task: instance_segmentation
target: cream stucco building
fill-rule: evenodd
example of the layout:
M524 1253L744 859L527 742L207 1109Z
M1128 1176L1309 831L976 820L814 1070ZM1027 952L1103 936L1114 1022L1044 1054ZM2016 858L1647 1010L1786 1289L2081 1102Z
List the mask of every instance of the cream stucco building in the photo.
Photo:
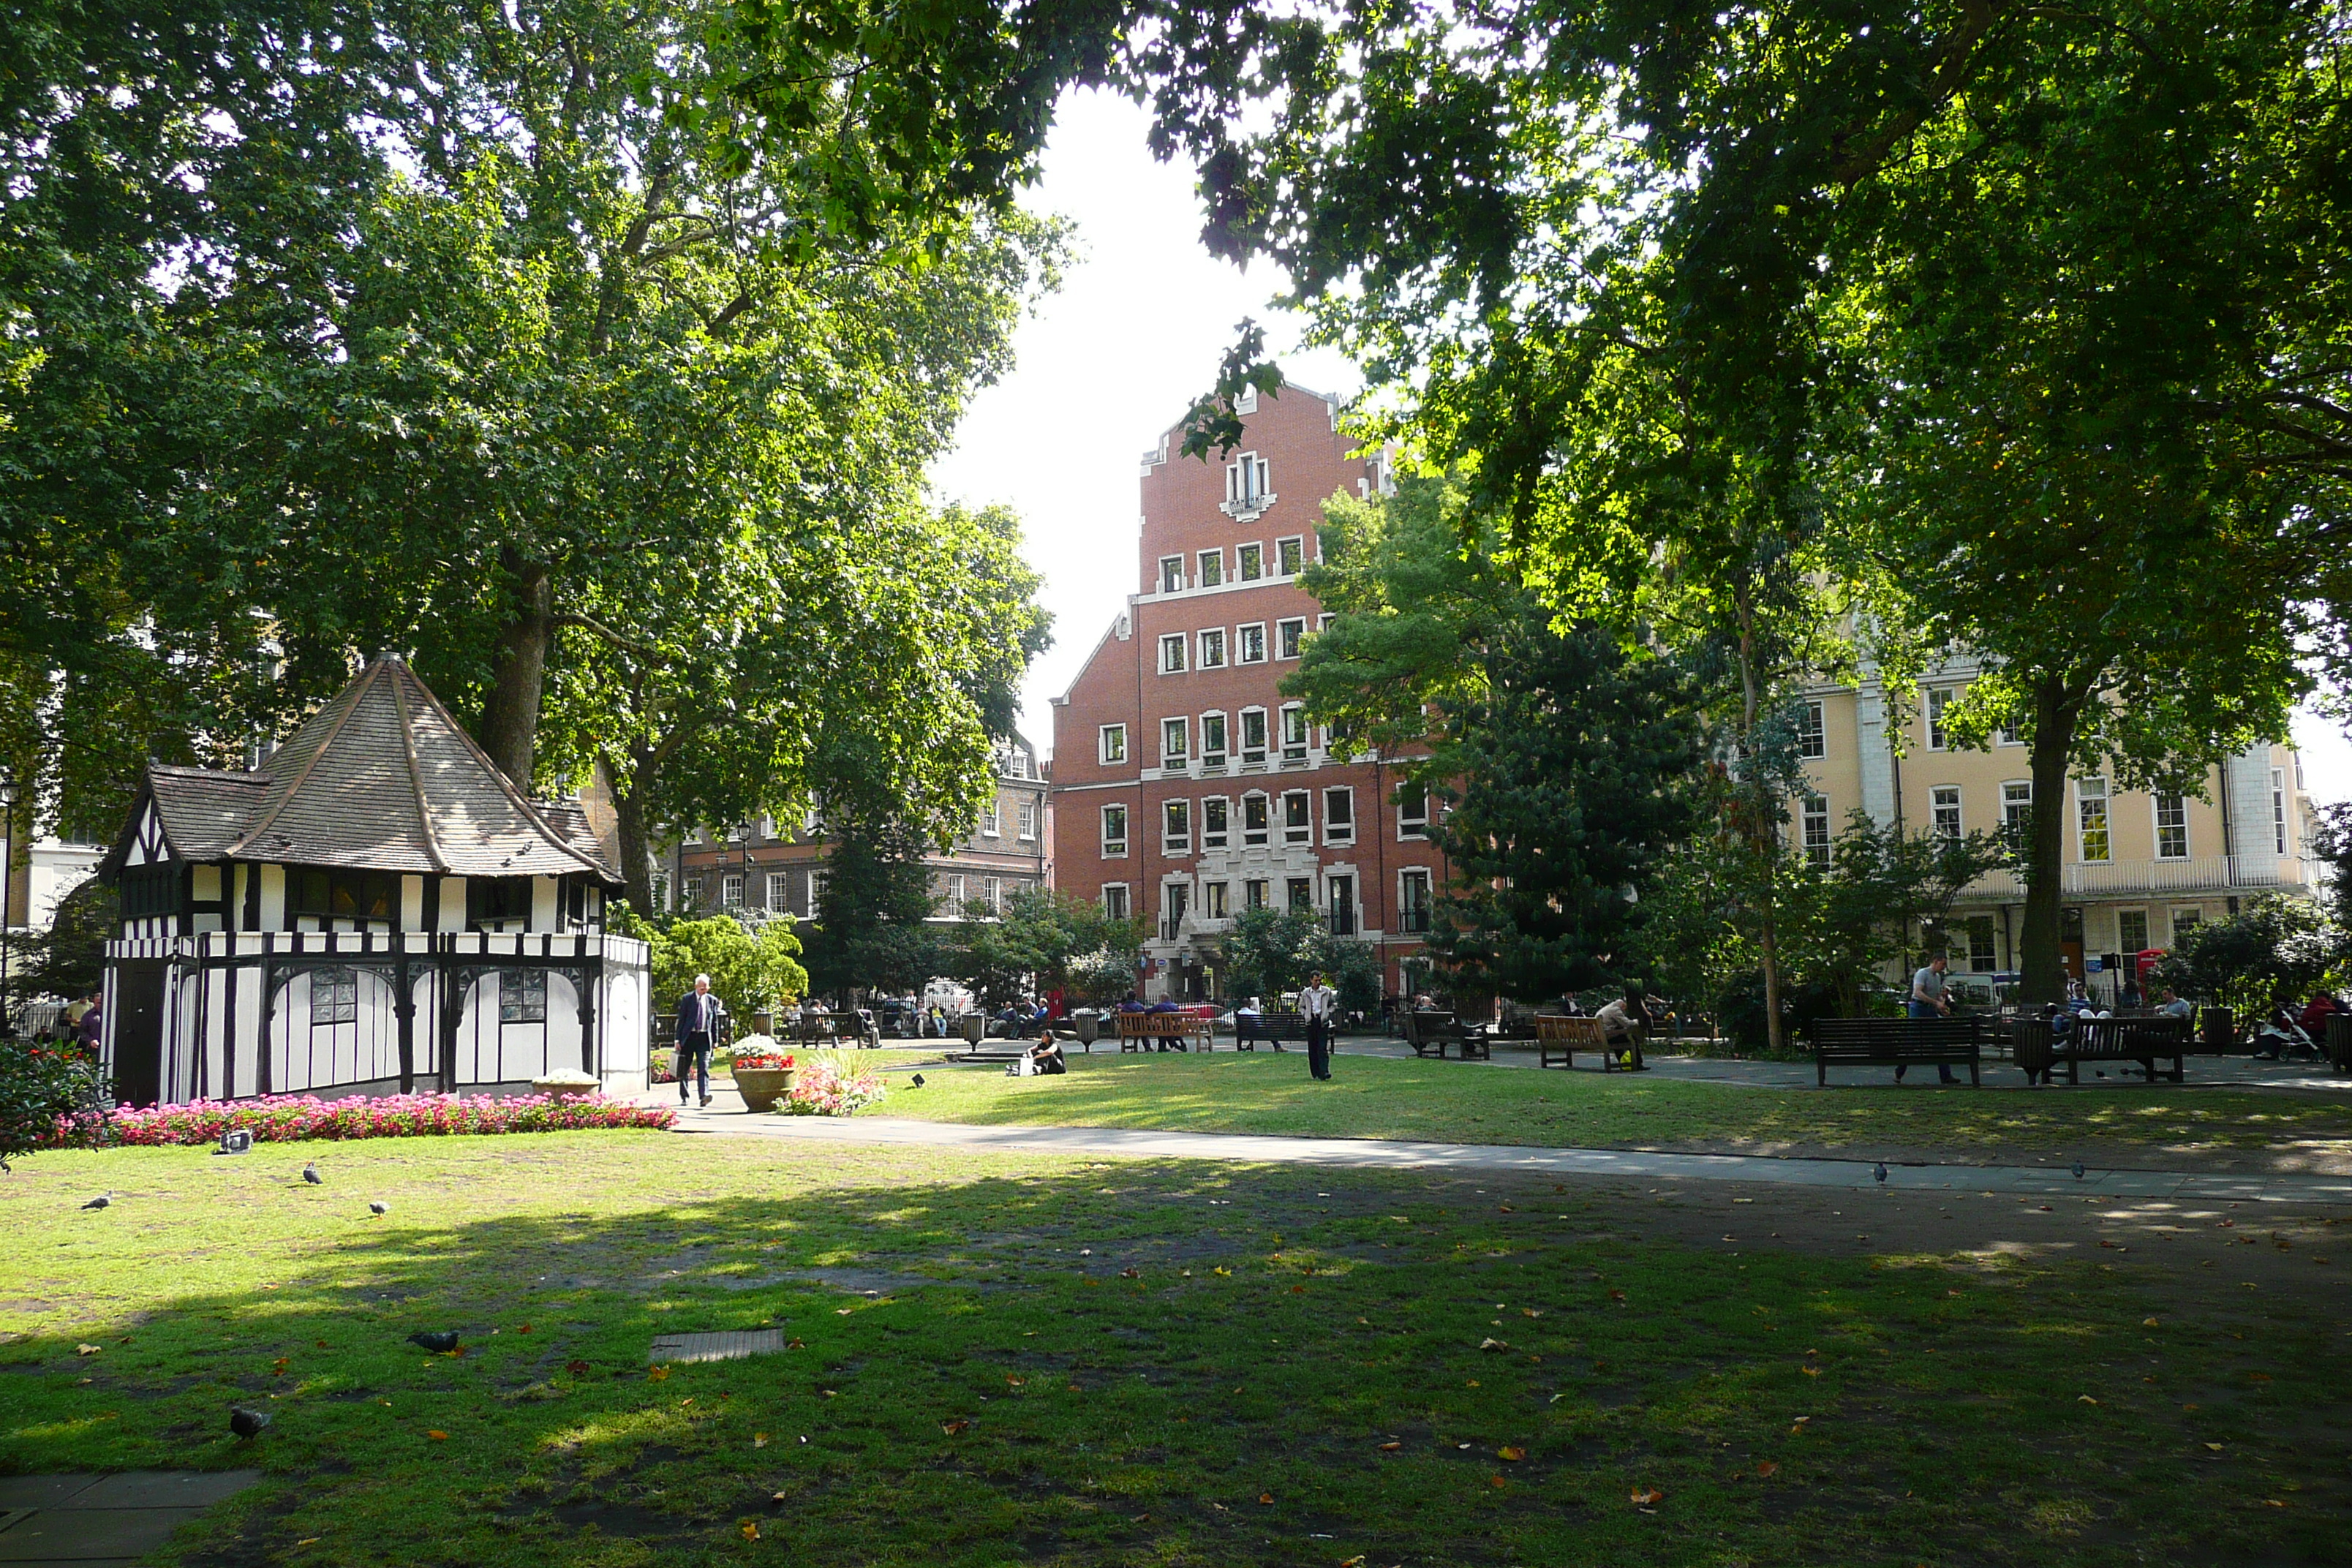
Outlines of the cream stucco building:
M2105 990L2105 957L2170 946L2187 927L2233 912L2243 899L2262 892L2313 893L2317 871L2310 847L2315 819L2292 746L2258 745L2209 771L2204 799L2126 790L2096 773L2070 775L2063 802L2063 945L2069 971ZM1791 837L1823 861L1852 809L1859 807L1877 822L1956 836L2007 828L2033 803L2028 747L2006 737L1984 751L1949 746L1939 714L1978 673L1976 660L1955 657L1927 677L1895 743L1885 690L1874 679L1851 687L1823 685L1809 689L1800 746L1813 792L1791 807ZM1992 973L2016 970L2025 889L2018 873L2002 869L1965 888L1939 939L1957 970Z

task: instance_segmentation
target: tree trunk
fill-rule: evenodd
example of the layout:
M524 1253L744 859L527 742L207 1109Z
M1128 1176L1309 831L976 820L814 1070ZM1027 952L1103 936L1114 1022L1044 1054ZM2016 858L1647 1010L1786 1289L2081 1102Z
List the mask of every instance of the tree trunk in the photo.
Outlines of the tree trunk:
M491 685L483 707L478 738L485 752L520 789L530 794L546 663L553 634L551 571L545 563L526 560L511 548L502 551L502 566L514 593L514 616L499 633Z
M1784 1048L1776 921L1777 870L1780 845L1774 799L1760 775L1753 781L1751 846L1759 859L1763 883L1759 934L1759 953L1763 984L1769 1051L1778 1056ZM1739 626L1738 654L1742 695L1744 765L1752 772L1759 768L1755 735L1760 718L1761 694L1754 658L1752 605L1745 591L1734 595Z
M641 747L632 748L631 765L625 775L616 773L613 784L613 796L618 829L620 868L625 883L625 896L635 912L649 920L656 914L651 875L651 849L645 806L647 770L652 765Z
M2028 1005L2063 1001L2067 989L2062 952L2063 846L2066 818L2065 783L2083 698L2061 675L2042 676L2032 683L2034 722L2031 756L2032 799L2024 849L2026 890L2022 932L2021 998Z

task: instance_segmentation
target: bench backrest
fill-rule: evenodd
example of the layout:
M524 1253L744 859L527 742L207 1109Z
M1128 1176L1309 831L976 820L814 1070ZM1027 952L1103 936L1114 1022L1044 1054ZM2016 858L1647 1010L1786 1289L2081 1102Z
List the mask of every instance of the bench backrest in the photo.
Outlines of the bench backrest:
M2158 1051L2167 1054L2185 1050L2190 1039L2190 1020L2177 1017L2102 1018L2077 1016L2073 1028L2074 1042L2070 1048L2077 1054L2127 1055L2136 1050Z
M1891 1018L1816 1018L1810 1026L1816 1050L1868 1052L1949 1050L1979 1043L1982 1020L1973 1017L1926 1019Z
M1408 1042L1413 1042L1432 1038L1458 1038L1462 1031L1455 1013L1424 1010L1407 1012L1405 1018Z
M1118 1036L1124 1038L1180 1037L1201 1032L1208 1026L1207 1021L1175 1014L1115 1014Z
M1538 1040L1562 1042L1601 1049L1607 1046L1606 1026L1595 1017L1538 1015L1535 1020Z
M1304 1016L1297 1011L1261 1011L1255 1015L1236 1015L1237 1032L1303 1034L1305 1026Z

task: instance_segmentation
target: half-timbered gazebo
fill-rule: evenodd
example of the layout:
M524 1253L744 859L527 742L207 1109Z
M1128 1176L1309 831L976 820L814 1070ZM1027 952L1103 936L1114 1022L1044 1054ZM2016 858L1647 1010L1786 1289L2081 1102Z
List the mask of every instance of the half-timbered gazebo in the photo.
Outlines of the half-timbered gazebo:
M577 803L534 802L505 777L399 657L380 656L255 772L150 765L126 826L100 870L121 889L121 928L107 949L105 1058L125 1100L142 1104L294 1092L366 1094L419 1089L513 1090L563 1068L595 1074L612 1094L643 1089L646 1069L647 946L604 931L605 900L621 886Z

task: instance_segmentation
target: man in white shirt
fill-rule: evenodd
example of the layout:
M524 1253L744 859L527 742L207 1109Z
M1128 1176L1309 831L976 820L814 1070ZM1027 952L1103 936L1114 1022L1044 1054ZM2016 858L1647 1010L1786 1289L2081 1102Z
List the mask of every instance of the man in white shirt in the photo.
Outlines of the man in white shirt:
M1629 991L1625 995L1612 999L1594 1015L1604 1029L1605 1048L1616 1056L1620 1064L1630 1070L1645 1070L1643 1054L1647 1019L1639 991Z
M1335 1016L1337 993L1326 984L1324 974L1318 971L1312 975L1308 987L1299 994L1299 1008L1304 1019L1311 1074L1317 1080L1329 1080L1332 1077L1329 1068L1329 1032Z

